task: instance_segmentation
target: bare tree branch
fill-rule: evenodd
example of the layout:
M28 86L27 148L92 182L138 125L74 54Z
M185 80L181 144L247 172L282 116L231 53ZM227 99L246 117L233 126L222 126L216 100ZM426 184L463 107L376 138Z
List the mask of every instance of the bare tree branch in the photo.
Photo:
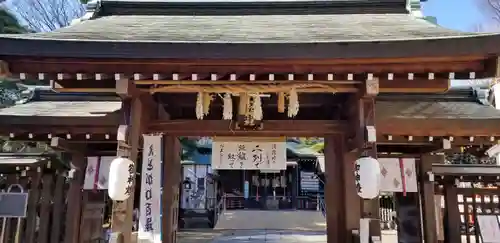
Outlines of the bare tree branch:
M41 32L51 31L69 25L73 19L81 17L84 13L84 7L79 0L17 0L12 2L12 10L18 15L21 22L25 22L32 31Z
M500 30L500 0L475 0L475 2L479 10L483 15L483 17L485 21L481 26L481 31L496 31Z

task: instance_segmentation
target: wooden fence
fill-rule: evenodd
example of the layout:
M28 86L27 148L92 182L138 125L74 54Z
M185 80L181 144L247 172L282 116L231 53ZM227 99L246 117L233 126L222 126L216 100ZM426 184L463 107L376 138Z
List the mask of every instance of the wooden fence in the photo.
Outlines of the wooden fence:
M19 188L28 193L26 212L26 217L14 218L0 218L1 233L0 238L0 243L57 243L61 242L64 236L64 232L66 203L66 193L68 188L66 180L66 169L59 166L53 163L50 158L28 157L24 156L22 157L0 157L0 190L5 193L10 189L10 192L19 192Z
M482 242L481 237L481 233L478 226L477 217L481 215L493 215L500 216L500 179L499 175L500 170L500 166L468 165L454 165L450 166L441 166L436 172L436 195L435 199L438 240L441 242L456 242L477 243Z

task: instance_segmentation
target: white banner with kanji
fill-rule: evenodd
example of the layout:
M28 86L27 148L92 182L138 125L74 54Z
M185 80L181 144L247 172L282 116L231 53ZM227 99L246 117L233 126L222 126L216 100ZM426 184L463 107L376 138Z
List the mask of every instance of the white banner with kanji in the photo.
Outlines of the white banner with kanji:
M212 165L213 169L222 170L286 170L286 143L284 138L235 138L231 137L225 138L216 137L213 141L212 150Z
M418 192L417 185L417 176L414 158L379 158L378 160L380 164L381 174L381 191L386 192Z
M140 195L139 218L139 226L138 237L142 242L157 243L161 243L161 220L160 216L161 212L161 192L162 180L161 176L162 166L162 135L144 135L143 156L142 162Z
M86 190L108 190L108 180L110 165L112 161L117 157L114 156L104 156L100 157L87 157L87 164L85 174L83 189Z

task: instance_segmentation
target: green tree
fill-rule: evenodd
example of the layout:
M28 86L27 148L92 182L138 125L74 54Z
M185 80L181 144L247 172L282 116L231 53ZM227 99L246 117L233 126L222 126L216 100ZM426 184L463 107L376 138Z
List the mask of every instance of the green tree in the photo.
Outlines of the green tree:
M20 24L18 20L11 12L4 8L0 7L0 34L13 34L26 33L27 31L25 27Z

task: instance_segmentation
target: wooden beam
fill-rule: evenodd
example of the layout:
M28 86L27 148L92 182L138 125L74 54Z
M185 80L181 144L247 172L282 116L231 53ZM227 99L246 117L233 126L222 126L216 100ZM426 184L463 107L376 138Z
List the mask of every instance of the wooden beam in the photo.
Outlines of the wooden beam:
M312 94L308 93L300 93L298 97L300 104L300 108L314 106L322 106L320 105L334 106L337 104L342 102L344 97L335 94L329 93L316 93ZM169 94L163 94L158 96L159 103L165 103L165 105L169 107L173 106L178 107L183 107L194 108L196 105L196 93L188 94L179 94L171 93ZM266 97L262 97L261 102L263 107L277 107L278 101L278 95L273 93ZM223 100L219 98L215 98L211 103L211 107L223 107Z
M8 63L6 61L0 60L0 78L5 78L10 76L11 75Z
M442 93L447 91L450 86L450 82L448 78L432 79L418 78L414 80L408 80L402 81L398 79L391 80L385 79L380 79L379 84L381 93Z
M263 121L262 129L254 130L237 130L235 121L219 120L166 120L162 121L154 121L149 123L148 132L162 132L178 136L322 136L328 134L336 134L343 133L349 125L344 121L309 120L275 120Z
M58 137L53 137L50 142L50 145L53 149L71 153L74 154L76 153L85 154L85 144L73 144L68 141L68 140Z
M446 164L441 163L432 165L432 172L437 175L448 176L465 176L463 175L472 176L496 176L500 175L500 167L496 165L473 165L451 164Z
M59 92L76 92L99 93L112 93L116 92L119 96L124 97L133 95L131 87L134 83L139 84L160 85L152 89L148 88L136 89L137 91L149 93L149 92L160 93L178 94L195 93L201 88L208 92L216 92L226 86L255 85L270 85L276 88L282 83L289 85L298 85L302 84L310 86L316 82L320 86L326 87L305 87L297 90L303 94L316 93L350 93L357 92L361 87L353 81L341 81L335 80L331 81L325 80L309 81L303 80L285 81L266 81L262 80L252 81L215 81L211 84L200 85L201 81L177 81L178 84L170 84L173 80L147 80L122 82L122 80L117 80L115 88L106 87L111 85L105 85L106 80L99 83L76 81L72 82L66 80L63 87L53 88ZM393 80L384 79L380 78L379 91L382 93L439 93L446 92L449 88L449 79L445 78L437 79L416 78L412 80L398 78ZM162 84L167 82L169 85ZM268 82L272 82L272 84L267 84Z
M132 60L126 61L119 59L43 58L15 58L8 60L11 67L11 73L60 73L63 66L66 73L79 73L83 71L90 73L130 73L139 70L149 73L174 73L180 70L184 73L289 73L327 73L333 70L337 73L364 73L369 72L378 73L382 70L389 73L408 72L418 73L423 72L459 72L466 70L478 72L484 70L484 64L485 56L448 57L429 57L395 58L386 59L382 58L350 59L299 59L249 60L174 60Z
M450 139L450 136L420 136L386 135L388 134L382 135L379 133L377 136L377 145L388 145L411 146L435 146L441 149L442 147L442 139ZM465 137L459 136L452 136L453 140L451 143L452 148L454 147L469 146L469 145L476 146L486 146L498 144L498 137L486 136L469 136Z
M386 134L406 136L436 136L434 137L443 136L460 136L464 137L475 136L500 136L500 126L498 126L500 119L436 119L432 118L424 119L405 119L393 118L391 119L377 120L377 132L380 134Z

